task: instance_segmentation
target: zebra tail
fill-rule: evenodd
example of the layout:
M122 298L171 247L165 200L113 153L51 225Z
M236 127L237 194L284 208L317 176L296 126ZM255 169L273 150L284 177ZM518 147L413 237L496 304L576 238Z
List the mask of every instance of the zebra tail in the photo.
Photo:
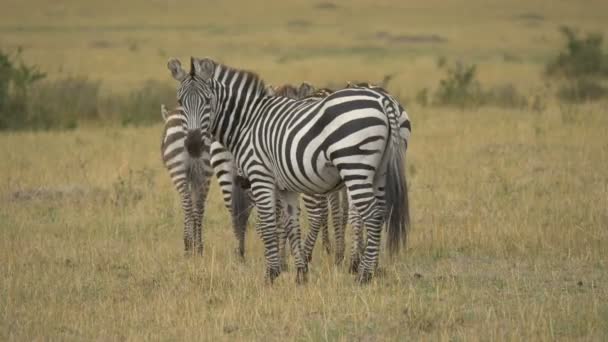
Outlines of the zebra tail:
M400 128L398 116L402 114L396 101L391 99L389 105L385 106L389 118L391 135L391 141L388 156L388 167L386 175L385 188L385 195L387 207L389 215L387 222L388 237L387 242L390 255L396 255L407 242L407 236L410 223L408 192L405 170L405 159L406 145L400 134Z
M233 223L235 230L239 232L240 236L244 236L246 230L251 207L250 206L250 201L249 196L246 189L245 189L236 181L232 181L231 207L232 217Z

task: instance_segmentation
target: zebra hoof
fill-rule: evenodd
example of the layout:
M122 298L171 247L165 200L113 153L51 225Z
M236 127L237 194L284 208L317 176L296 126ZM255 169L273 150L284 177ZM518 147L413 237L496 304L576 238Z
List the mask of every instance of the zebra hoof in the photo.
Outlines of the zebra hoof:
M325 244L324 247L325 253L329 255L331 255L331 251L332 249L330 244Z
M281 263L280 268L281 268L281 272L287 272L289 271L289 267L288 263L284 262L286 263Z
M357 278L357 282L362 285L367 284L371 281L372 277L372 273L366 270L362 270L359 274Z
M281 271L280 269L269 268L268 270L267 268L266 280L268 284L272 285L275 279L280 275Z
M312 252L309 254L305 254L304 256L304 260L308 263L310 263L312 260Z
M297 269L296 280L296 284L301 285L305 284L308 282L307 271L308 271L306 267L302 267L304 268L299 268Z

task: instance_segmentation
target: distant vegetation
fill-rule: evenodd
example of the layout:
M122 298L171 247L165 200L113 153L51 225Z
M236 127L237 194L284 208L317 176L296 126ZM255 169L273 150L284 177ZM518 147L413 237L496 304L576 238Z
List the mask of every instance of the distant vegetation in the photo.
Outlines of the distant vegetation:
M505 84L485 89L477 79L477 65L474 64L468 65L458 62L448 65L445 59L441 58L438 62L439 67L446 70L446 76L440 80L437 88L433 94L426 88L420 90L416 96L416 101L421 105L455 106L462 108L472 108L487 105L509 108L526 108L530 105L528 98L520 93L512 84Z
M0 130L19 130L72 129L85 122L100 122L105 124L136 125L146 125L159 122L158 110L160 103L175 103L174 87L159 81L147 81L142 86L124 94L100 95L101 82L81 77L72 77L56 80L46 80L46 73L34 66L25 64L21 57L22 50L18 49L15 53L7 53L0 50ZM555 95L557 100L566 103L579 103L601 99L608 96L608 88L604 85L608 77L608 53L603 50L603 36L597 32L581 36L574 28L562 27L560 31L566 40L565 48L545 65L543 76L556 81L558 85ZM435 89L423 88L415 94L415 101L422 106L449 106L463 109L490 106L538 111L544 110L547 100L545 94L522 94L511 82L490 87L482 85L477 77L480 68L475 64L449 61L445 58L439 58L438 67L446 72ZM333 88L339 88L342 83L332 83ZM395 94L400 95L397 88Z
M21 49L12 54L0 51L0 130L21 130L72 129L85 122L100 122L109 124L136 125L152 124L160 120L159 110L161 102L169 105L175 102L175 88L158 81L147 81L140 87L126 94L112 94L105 96L100 95L101 82L90 80L84 77L72 77L56 80L46 80L46 74L34 66L25 64L21 57Z
M564 101L573 102L581 102L599 99L608 95L608 90L603 84L608 78L608 53L603 50L603 35L599 33L588 33L585 37L581 37L574 28L566 27L561 27L561 31L566 40L566 44L565 51L560 52L555 58L546 65L546 75L551 78L556 79L561 79L562 83L559 88L557 94L558 98Z

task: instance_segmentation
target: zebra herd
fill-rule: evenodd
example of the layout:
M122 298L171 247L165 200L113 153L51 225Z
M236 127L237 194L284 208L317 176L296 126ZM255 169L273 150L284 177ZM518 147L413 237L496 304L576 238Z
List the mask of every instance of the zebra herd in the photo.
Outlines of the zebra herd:
M177 89L177 107L169 111L163 106L161 110L165 123L161 147L162 159L180 196L184 213L184 244L187 252L203 253L202 221L210 180L213 173L217 177L226 207L230 211L239 255L244 258L244 241L247 222L252 204L257 209L258 221L256 229L264 244L267 280L271 282L285 269L288 249L294 258L297 284L306 281L309 262L319 231L326 250L331 250L328 229L328 205L331 211L335 230L335 257L338 264L344 259L344 231L348 217L353 228L354 236L349 270L358 274L357 281L364 283L370 280L378 264L382 226L386 223L388 250L394 254L405 243L409 224L409 213L404 161L411 129L409 118L401 105L385 89L367 84L349 85L341 90L315 89L305 82L298 86L267 87L261 78L254 73L234 68L209 59L191 58L189 72L184 70L179 60L171 58L167 64L173 78L179 82ZM308 214L310 229L305 241L301 241L299 218L299 198L301 194Z

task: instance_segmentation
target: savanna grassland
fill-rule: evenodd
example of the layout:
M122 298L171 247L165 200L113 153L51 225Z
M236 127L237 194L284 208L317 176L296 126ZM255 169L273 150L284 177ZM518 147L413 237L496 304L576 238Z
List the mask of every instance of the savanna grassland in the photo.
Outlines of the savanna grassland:
M348 80L381 80L385 74L395 74L387 88L404 100L414 127L407 158L412 224L407 250L393 260L383 256L381 274L368 286L358 286L344 265L338 266L318 248L313 258L308 285L295 286L295 272L283 273L272 287L263 282L263 249L250 220L246 263L237 259L229 218L215 183L209 197L204 229L205 249L203 257L184 257L180 202L160 161L161 109L157 125L141 127L89 123L71 131L0 132L0 340L380 340L608 340L608 101L573 105L557 101L551 81L541 76L545 65L563 46L560 24L608 34L608 2L596 1L426 1L417 3L378 1L325 2L149 1L81 1L3 0L0 13L0 48L8 50L23 46L23 60L40 66L51 79L75 75L101 81L105 94L121 94L149 79L172 83L166 64L167 57L212 56L228 64L254 70L271 84L306 80L316 84L339 84ZM509 83L527 97L542 96L543 108L522 108L421 106L413 99L420 88L435 88L444 74L437 66L438 57L477 64L479 81L488 86Z

